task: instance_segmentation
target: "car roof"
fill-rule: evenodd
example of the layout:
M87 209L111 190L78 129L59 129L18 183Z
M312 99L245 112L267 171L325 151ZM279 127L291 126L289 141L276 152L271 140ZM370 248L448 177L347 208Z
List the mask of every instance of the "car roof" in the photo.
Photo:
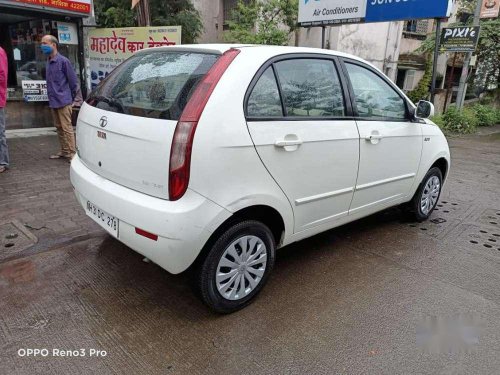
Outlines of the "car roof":
M216 53L221 54L232 48L241 49L245 49L245 52L250 53L253 49L255 52L272 49L275 55L279 55L293 53L301 53L324 54L335 56L343 57L359 61L374 67L372 64L363 59L353 55L333 50L316 48L287 46L262 45L242 44L224 44L185 44L170 46L147 48L137 52L138 53L148 52L152 50L169 50L184 51L195 50L201 52Z

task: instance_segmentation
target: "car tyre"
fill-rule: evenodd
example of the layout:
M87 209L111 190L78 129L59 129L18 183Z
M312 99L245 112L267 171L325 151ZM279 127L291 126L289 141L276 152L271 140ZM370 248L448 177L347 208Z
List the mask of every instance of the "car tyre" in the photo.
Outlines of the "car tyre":
M442 181L443 179L441 170L437 167L433 167L426 174L421 183L410 204L411 211L416 221L421 222L428 219L435 208L439 200L442 188Z
M197 293L206 305L216 312L226 314L239 310L250 304L265 284L274 266L276 248L274 236L268 227L259 221L247 220L236 224L230 227L213 243L204 259L200 263L194 275L195 279L194 285Z

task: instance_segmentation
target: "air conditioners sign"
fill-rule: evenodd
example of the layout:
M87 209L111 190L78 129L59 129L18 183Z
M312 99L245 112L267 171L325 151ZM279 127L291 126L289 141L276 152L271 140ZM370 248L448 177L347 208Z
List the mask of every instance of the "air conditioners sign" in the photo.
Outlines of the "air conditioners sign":
M380 22L414 19L437 18L446 18L450 16L452 7L452 0L299 0L299 24L302 26L315 26L350 23L357 23Z

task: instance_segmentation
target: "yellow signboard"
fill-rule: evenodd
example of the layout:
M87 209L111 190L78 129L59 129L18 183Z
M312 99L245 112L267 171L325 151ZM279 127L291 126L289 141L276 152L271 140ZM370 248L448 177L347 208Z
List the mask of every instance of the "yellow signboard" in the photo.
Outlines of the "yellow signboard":
M92 89L101 81L118 65L129 57L135 52L147 48L181 44L181 26L160 26L158 27L141 27L119 28L108 28L92 30L89 34L89 54L91 86Z

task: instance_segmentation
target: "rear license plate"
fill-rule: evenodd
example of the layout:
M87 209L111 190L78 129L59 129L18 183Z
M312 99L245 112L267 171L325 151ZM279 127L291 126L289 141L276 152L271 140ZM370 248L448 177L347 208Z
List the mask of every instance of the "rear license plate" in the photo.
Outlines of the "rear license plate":
M118 238L119 223L119 219L107 213L93 204L89 201L87 201L86 210L87 215L89 216L102 227L114 236Z

